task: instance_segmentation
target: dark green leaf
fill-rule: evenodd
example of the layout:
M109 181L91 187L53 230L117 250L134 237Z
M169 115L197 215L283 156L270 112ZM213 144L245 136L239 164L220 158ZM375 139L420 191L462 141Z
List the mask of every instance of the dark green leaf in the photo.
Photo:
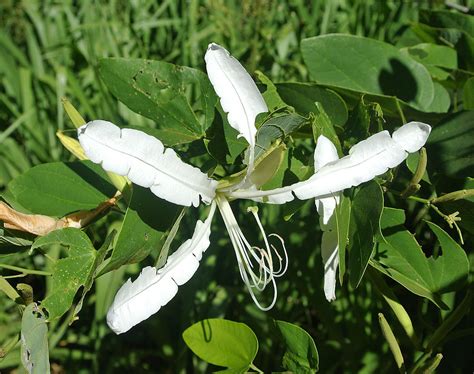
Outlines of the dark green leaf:
M285 343L285 351L282 363L284 368L295 373L313 373L318 371L319 361L319 357L317 349L313 339L305 330L296 325L283 321L275 321Z
M457 112L446 119L441 123L434 127L428 139L427 148L429 161L428 166L431 175L437 174L458 177L473 175L474 171L474 144L472 140L474 137L474 111Z
M100 60L99 68L100 76L113 94L135 112L155 121L160 132L160 140L169 146L177 144L188 143L201 138L212 123L214 116L214 109L217 98L207 77L203 72L195 69L175 65L160 61L136 59L113 58Z
M28 208L33 213L54 216L63 216L74 211L92 209L111 197L115 194L116 190L107 180L107 176L100 166L87 161L66 163L58 162L39 165L32 168L9 183L8 188L14 199L21 205Z
M351 199L347 195L347 193L343 193L341 197L340 202L337 206L335 212L336 221L338 237L338 241L339 269L339 279L341 284L343 283L343 279L346 271L346 250L348 246L349 240L349 234L351 215Z
M420 110L429 110L434 97L434 89L432 80L426 68L421 64L403 54L396 48L388 44L371 39L354 36L332 34L302 40L301 47L304 60L314 80L319 83L377 95L394 96ZM341 59L341 50L347 57Z
M101 271L101 275L107 272L118 268L124 264L139 262L149 255L152 250L158 251L166 233L172 225L176 216L179 213L180 207L158 198L148 189L135 185L134 184L130 203L128 207L111 256L107 266Z
M375 238L380 232L380 219L384 205L383 193L380 186L374 180L361 186L355 193L351 206L351 212L349 228L349 241L348 248L349 260L347 263L349 274L349 281L354 288L358 286L365 272L375 244Z
M319 136L322 135L329 139L335 146L337 150L340 155L342 154L342 148L337 134L333 125L321 104L317 102L315 104L315 108L314 115L312 115L312 123L313 137L316 144Z
M245 324L222 319L207 319L196 323L188 328L183 333L183 338L188 347L198 356L202 359L214 365L226 367L242 373L246 371L252 363L258 351L258 341L253 331Z
M258 129L256 137L255 158L256 160L260 156L278 139L284 139L296 131L308 121L305 118L297 114L286 114L271 118L267 121Z
M364 97L361 98L357 105L353 110L344 128L344 146L346 149L351 147L360 141L365 139L372 134L383 130L384 119L382 110L379 104L371 102L366 103Z
M297 83L281 83L276 85L279 94L285 102L295 108L297 112L307 116L311 112L316 113L316 108L315 103L319 102L322 106L333 124L337 126L342 126L346 121L348 116L348 112L346 104L338 94L327 88L315 84Z

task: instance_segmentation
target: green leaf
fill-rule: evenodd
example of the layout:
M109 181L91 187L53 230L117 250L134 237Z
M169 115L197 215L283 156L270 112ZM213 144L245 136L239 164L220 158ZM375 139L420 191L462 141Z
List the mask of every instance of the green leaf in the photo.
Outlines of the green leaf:
M349 274L349 282L354 287L358 286L365 272L374 247L376 235L380 234L380 219L384 205L383 193L380 186L374 180L361 186L356 192L352 200L350 221L349 228L349 240L348 249L349 259L347 263Z
M329 139L335 146L340 156L342 153L342 148L338 137L335 129L333 125L321 104L318 101L315 105L315 111L313 116L312 114L312 125L313 137L316 144L319 136L322 135Z
M456 51L452 48L445 46L438 45L430 43L421 43L414 46L402 49L401 52L408 54L412 58L425 65L426 66L436 66L454 70L457 69L457 56Z
M428 139L427 148L429 160L428 164L428 168L431 176L436 174L455 177L469 176L474 174L474 144L472 140L474 137L474 111L466 111L453 114L434 127Z
M403 210L391 208L384 208L381 221L383 237L378 244L372 264L376 268L396 281L412 292L432 301L441 308L448 308L441 300L441 294L458 289L465 281L468 275L469 263L466 255L462 248L443 230L435 224L428 222L429 227L437 237L442 249L442 254L435 258L431 257L427 258L413 235L404 228L405 215Z
M87 161L65 163L57 162L39 165L32 168L9 183L8 188L9 192L18 203L27 208L33 213L54 216L63 216L74 211L92 209L115 194L115 189L107 180L107 176L100 166Z
M463 105L464 109L474 109L474 77L472 77L468 79L464 85L463 90Z
M99 267L103 262L110 248L110 246L115 236L116 232L114 229L106 238L103 244L95 254L95 258L90 271L85 282L82 292L81 298L76 305L71 321L74 321L82 308L85 297L92 287L97 276Z
M129 206L127 208L112 254L108 263L101 273L102 274L118 268L124 264L131 263L136 263L142 260L149 255L152 250L158 252L164 239L164 234L169 230L180 210L179 206L172 204L153 195L149 189L134 185Z
M430 75L423 65L406 56L393 46L376 40L356 36L332 34L305 39L301 42L301 47L304 60L314 80L319 83L377 95L394 96L420 110L429 110L434 97L434 88ZM345 52L346 58L341 58L341 51Z
M434 89L435 93L434 98L430 106L429 110L433 112L440 113L444 113L448 112L449 108L450 108L451 102L450 96L448 90L444 86L437 82L434 82Z
M319 361L319 357L317 349L313 339L305 330L298 326L284 321L274 321L281 334L285 343L285 351L282 362L283 367L288 370L297 373L313 373L318 371Z
M48 346L48 329L45 316L41 310L35 303L30 303L23 312L21 327L21 356L23 365L28 373L50 373L49 355Z
M354 109L351 113L347 122L344 128L344 146L346 149L350 148L355 144L362 140L366 139L371 134L376 133L383 130L384 121L382 109L378 103L370 102L366 103L364 95L359 101Z
M266 91L262 95L265 101L270 112L272 112L286 108L287 104L283 101L279 94L275 85L265 74L260 71L256 71L255 73L259 81L266 86Z
M342 126L347 121L348 115L348 110L346 104L338 94L332 90L315 84L297 83L281 83L276 85L279 94L286 104L293 106L297 112L307 116L311 112L316 113L316 108L315 103L321 103L324 110L333 124L337 126Z
M258 349L258 341L253 331L245 324L222 319L207 319L196 323L188 328L183 333L183 338L187 346L199 357L205 361L214 365L226 367L240 373L247 371L256 356Z
M308 122L305 118L297 114L285 114L280 116L272 117L267 121L258 129L256 137L255 155L255 159L257 159L264 154L277 139L283 139L283 140Z
M66 250L67 257L57 260L53 267L53 271L51 287L42 303L49 313L49 320L53 320L63 315L71 306L75 295L81 286L85 285L93 269L96 257L96 252L91 242L85 233L77 229L71 228L65 228L65 229L53 231L47 235L39 238L33 243L32 250L53 245L62 245Z
M339 269L339 280L341 285L343 284L343 280L346 270L346 251L349 241L349 234L351 214L351 199L347 195L347 191L341 195L340 202L336 208L335 213L338 237L338 241Z
M431 12L427 10L422 10L420 13L420 23L411 24L411 29L419 38L423 42L438 44L440 41L455 48L457 53L458 63L459 68L468 71L472 71L474 64L474 37L467 31L456 26L451 23L444 22L448 18L442 17L437 18L440 20L444 18L443 22L435 22L432 25L430 24L433 19L431 15L438 12ZM472 16L463 16L468 17L472 19ZM462 24L462 19L459 26Z
M101 60L99 66L99 73L102 79L113 94L133 111L155 121L160 132L159 138L164 144L169 146L191 142L204 136L206 131L210 126L214 118L214 109L217 99L213 89L206 75L199 70L175 65L166 62L138 59L111 58Z
M471 15L463 14L458 12L454 12L443 10L435 10L422 9L419 14L420 18L420 22L425 23L433 27L459 29L465 32L472 37L474 37L474 19Z
M209 153L221 164L232 164L241 153L247 148L248 144L243 138L238 138L239 133L228 124L224 118L225 115L222 111L220 116L218 116L209 130L207 136L211 140L207 141L205 138L204 142Z

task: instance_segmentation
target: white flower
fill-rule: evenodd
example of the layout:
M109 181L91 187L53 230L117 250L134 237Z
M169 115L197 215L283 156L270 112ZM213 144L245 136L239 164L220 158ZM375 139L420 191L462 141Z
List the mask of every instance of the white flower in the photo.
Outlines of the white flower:
M282 204L295 198L304 199L315 198L319 213L322 217L323 241L335 232L330 219L337 200L338 192L369 180L402 162L410 152L416 151L425 143L430 131L430 126L420 123L410 123L403 126L391 136L387 131L383 131L355 145L350 151L348 156L338 159L331 142L325 138L319 138L315 154L315 174L308 180L277 189L263 191L251 183L254 166L254 152L256 132L255 117L268 109L254 82L239 62L224 49L216 44L210 44L205 58L209 77L221 101L222 108L228 113L229 122L249 144L248 154L249 158L246 173L242 180L219 190L218 183L196 168L181 161L172 149L166 149L158 139L136 130L121 129L109 122L98 120L90 122L78 130L78 136L85 153L93 162L100 163L105 170L126 176L134 183L148 188L159 197L176 204L197 207L201 201L211 206L205 222L198 221L193 236L182 244L161 269L146 266L134 282L128 280L118 292L107 316L107 321L112 330L118 334L128 331L132 327L155 313L175 296L179 286L187 282L197 270L203 253L210 245L211 222L217 206L223 219L235 253L241 276L255 303L263 310L268 310L275 304L277 296L275 278L283 275L287 268L287 254L283 239L276 234L266 235L258 216L256 207L249 208L263 237L264 245L260 247L251 245L242 233L228 200L247 199L275 204ZM323 252L323 258L331 270L327 270L328 298L332 298L333 287L330 283L335 278L337 249L333 247L327 255ZM270 305L262 306L254 290L263 291L268 284L272 284L273 296ZM281 244L281 252L268 241L272 237Z

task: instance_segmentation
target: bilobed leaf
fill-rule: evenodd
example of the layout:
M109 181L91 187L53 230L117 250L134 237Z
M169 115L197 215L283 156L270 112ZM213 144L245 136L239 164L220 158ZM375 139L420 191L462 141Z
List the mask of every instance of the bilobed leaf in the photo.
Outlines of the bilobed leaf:
M360 187L356 192L352 201L349 231L349 244L348 246L349 260L346 264L349 271L349 279L350 283L353 287L357 287L361 280L365 272L375 244L375 239L376 235L380 234L380 218L382 213L384 201L381 188L374 180Z
M100 163L104 169L129 178L134 183L143 187L150 188L153 193L159 197L175 204L188 206L193 205L197 207L200 203L200 199L207 203L211 202L214 197L217 182L209 178L197 168L182 161L171 148L165 148L160 140L140 131L132 129L121 129L110 122L99 120L90 122L77 130L79 140L87 156L95 163Z
M41 237L34 242L31 249L41 248L53 245L60 245L64 247L66 251L67 257L59 259L53 266L52 285L41 305L49 311L49 321L58 318L64 314L71 306L75 295L81 286L84 286L93 268L96 257L96 252L90 240L85 233L77 229L71 228L54 231L43 237Z
M184 242L173 254L169 256L164 267L158 269L149 266L144 268L138 278L134 281L128 280L117 293L113 302L107 314L107 324L117 334L124 333L134 326L157 312L173 298L178 291L178 287L189 281L197 270L203 254L210 244L211 223L216 206L213 202L208 218L203 222L198 220L192 237Z
M212 88L204 73L195 69L175 65L160 61L118 58L109 58L100 60L99 73L102 79L113 94L135 112L155 121L161 133L160 139L167 146L192 142L202 137L214 119L214 109L217 99ZM195 101L188 98L192 93L196 96Z
M383 240L379 240L372 263L375 268L392 278L412 292L430 300L443 309L447 307L440 298L441 294L458 289L466 280L469 269L469 262L464 251L446 232L436 225L430 222L427 224L437 237L443 253L436 258L431 257L427 258L413 235L404 228L405 215L403 210L391 208L384 208L381 221Z
M179 210L179 206L157 198L148 190L138 186L134 186L131 195L130 202L128 206L115 243L112 254L107 265L101 272L101 275L109 271L114 270L125 264L132 263L136 263L142 260L152 252L159 250L164 235L172 225L175 218Z
M387 96L394 96L420 110L428 110L434 98L434 88L430 75L423 65L406 56L393 46L376 40L355 36L336 34L330 34L302 40L301 46L303 57L313 79L320 84L344 88L371 94ZM344 51L346 58L341 58L341 51Z
M49 355L48 346L48 328L46 322L46 318L40 308L34 303L30 303L23 312L21 327L21 356L23 365L28 373L50 373Z
M57 162L39 165L32 168L9 183L8 190L16 201L21 205L29 209L33 213L55 216L63 216L74 211L95 208L115 194L116 190L107 180L107 175L99 166L87 161L65 163Z
M316 109L315 103L320 103L332 123L337 126L342 126L347 121L348 115L348 110L346 104L340 96L335 92L325 87L310 83L296 83L280 83L276 85L279 94L285 103L295 108L297 112L307 116L311 112L315 113Z
M319 357L317 349L313 339L305 330L298 326L284 321L274 321L281 334L285 343L285 351L282 363L284 368L295 373L313 373L318 371L319 365Z
M245 324L222 319L207 319L196 323L188 328L183 333L183 338L187 346L199 357L205 361L214 365L226 367L240 373L246 372L250 366L256 355L258 350L258 341L253 331Z

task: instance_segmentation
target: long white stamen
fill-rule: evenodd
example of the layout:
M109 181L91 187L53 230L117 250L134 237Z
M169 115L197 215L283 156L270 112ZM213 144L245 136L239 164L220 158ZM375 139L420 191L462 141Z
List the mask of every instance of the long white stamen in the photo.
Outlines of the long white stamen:
M264 240L264 249L257 246L251 246L239 227L228 201L223 195L219 194L215 197L230 238L237 260L241 277L247 288L254 302L261 310L265 311L271 309L275 304L277 297L277 290L275 278L283 275L287 268L288 264L288 258L283 239L274 233L267 236L262 225L257 213L257 208L253 207L248 210L253 214ZM273 299L269 306L262 306L255 294L255 289L262 292L270 282L272 284L273 292ZM274 245L270 244L268 238L272 236L277 237L281 242L284 254L285 255L281 256ZM278 270L274 271L274 252L278 260Z

